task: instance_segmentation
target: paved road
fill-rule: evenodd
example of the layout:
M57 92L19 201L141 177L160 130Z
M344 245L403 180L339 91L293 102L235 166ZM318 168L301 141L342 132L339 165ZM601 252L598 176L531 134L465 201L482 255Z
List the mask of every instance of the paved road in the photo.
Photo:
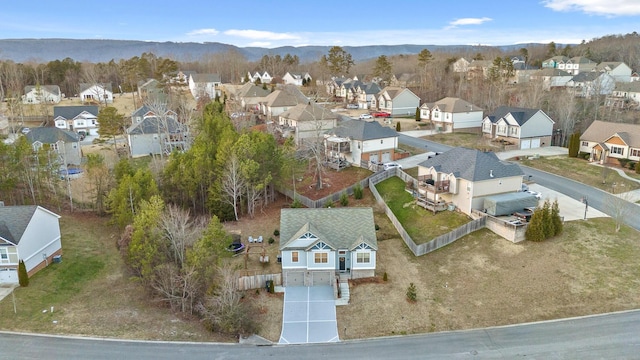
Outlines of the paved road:
M527 176L532 175L531 180L541 185L550 189L566 195L576 200L581 201L585 196L587 197L588 205L608 215L613 217L615 207L623 207L624 220L625 224L636 229L640 230L640 206L626 201L621 201L611 194L581 183L559 176L521 165L521 167ZM444 151L453 148L449 146L422 139L400 134L399 137L399 142L413 147L420 148L425 147L431 151ZM421 156L416 156L398 161L404 168L415 166L420 162L426 160L426 155Z
M637 333L640 328L640 310L537 323L461 331L342 342L343 343L262 346L229 344L146 342L24 335L0 332L0 359L183 359L257 359L261 358L286 359L452 359L472 358L477 359L513 359L517 358L538 359L637 359L640 352L640 338Z

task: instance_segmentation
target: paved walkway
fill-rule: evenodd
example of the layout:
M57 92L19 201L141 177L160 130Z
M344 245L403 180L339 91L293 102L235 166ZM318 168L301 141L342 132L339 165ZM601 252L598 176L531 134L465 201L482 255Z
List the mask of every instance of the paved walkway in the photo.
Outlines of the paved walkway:
M618 193L614 195L627 201L634 203L640 202L640 189L631 191ZM630 181L640 183L640 180L629 176L624 170L617 168L613 167L609 167L609 169L616 171L620 176ZM592 162L589 164L596 166L603 167L603 165L596 162Z
M297 286L292 287L290 286L285 288L283 311L283 325L279 344L294 344L313 343L338 342L339 340L337 329L336 306L332 286L317 286L309 287Z
M5 297L10 295L14 288L18 286L17 284L0 284L0 301L5 298Z

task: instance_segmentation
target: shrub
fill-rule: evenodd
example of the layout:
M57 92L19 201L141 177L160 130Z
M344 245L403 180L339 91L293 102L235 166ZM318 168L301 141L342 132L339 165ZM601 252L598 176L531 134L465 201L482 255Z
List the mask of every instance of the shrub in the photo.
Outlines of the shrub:
M330 208L335 204L331 201L329 201L324 204L324 208Z
M635 172L638 174L640 174L640 165L636 164L635 168Z
M377 224L375 224L375 229L376 231L380 229L380 226Z
M559 205L557 199L556 199L552 205L551 210L551 221L555 224L554 228L555 232L553 235L558 235L562 233L563 229L563 225L562 220L559 214Z
M637 163L630 161L632 162L629 162L628 166L629 170L635 170Z
M619 162L621 167L623 168L627 168L629 164L630 160L628 159L618 159Z
M361 184L359 183L357 184L356 184L353 191L354 191L354 198L359 200L363 198L363 188Z
M349 202L349 198L347 193L345 192L343 192L340 197L340 204L343 206L348 206Z
M279 236L280 232L279 233L279 229L275 229L273 233L274 236Z
M271 236L268 240L268 244L273 244L275 241L276 240L272 237Z
M416 302L417 300L417 291L416 287L414 283L410 283L409 287L407 288L406 295L408 301L412 302Z
M23 260L20 260L19 263L18 269L18 273L19 285L22 287L27 287L29 284L29 279L25 264Z
M399 121L397 124L396 122L396 131L400 132L401 130L401 125Z
M303 205L298 198L295 198L292 203L291 206L291 208L302 208L303 206Z
M386 282L388 281L388 276L387 272L384 272L383 277L383 281Z

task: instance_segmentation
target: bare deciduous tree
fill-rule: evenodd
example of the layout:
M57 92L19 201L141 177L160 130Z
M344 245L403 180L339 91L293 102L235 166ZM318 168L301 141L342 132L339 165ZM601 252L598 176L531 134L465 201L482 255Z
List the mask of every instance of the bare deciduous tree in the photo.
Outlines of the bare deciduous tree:
M202 221L194 219L190 216L190 211L181 208L175 205L168 205L165 209L161 216L160 223L160 227L166 240L169 242L170 252L169 257L174 261L175 265L182 269L184 265L187 251L200 236L205 227Z
M232 153L227 161L221 183L222 189L227 196L224 200L233 207L236 222L239 219L238 214L238 208L241 195L246 183L242 175L241 166L238 157L235 153Z

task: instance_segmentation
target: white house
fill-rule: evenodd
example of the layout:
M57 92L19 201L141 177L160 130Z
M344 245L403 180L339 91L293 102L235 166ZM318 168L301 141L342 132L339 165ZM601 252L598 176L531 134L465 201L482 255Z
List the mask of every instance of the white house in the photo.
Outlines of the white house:
M369 109L375 106L376 102L375 98L380 91L381 90L378 84L374 82L370 82L366 83L360 83L356 88L358 108L361 109Z
M398 134L394 129L383 126L377 121L350 120L341 122L338 126L326 132L325 137L325 150L328 161L338 164L343 160L355 166L363 166L376 165L380 163L386 163L395 160L395 153L398 147Z
M309 103L306 104L302 103L296 105L280 114L278 120L279 129L283 132L284 137L292 136L296 145L301 146L305 140L314 141L323 138L326 131L335 127L338 119L336 114L321 106Z
M0 283L18 284L18 267L20 259L24 262L29 277L53 262L54 257L61 256L62 252L61 235L59 223L60 216L42 207L34 205L24 206L5 206L0 203Z
M376 267L376 256L378 248L372 208L363 207L344 207L340 208L281 209L279 247L282 263L282 281L284 286L305 286L334 285L337 274L354 279L374 276Z
M457 147L422 162L418 164L418 185L419 197L434 203L440 203L453 204L462 212L469 215L472 209L482 210L484 205L484 198L491 195L521 191L524 172L517 164L499 160L494 152L484 152L474 149Z
M191 93L193 97L197 100L205 96L211 99L221 96L221 78L219 74L201 74L193 73L189 75L188 86Z
M37 127L31 129L25 136L32 146L35 152L43 148L47 148L57 155L58 164L62 166L71 165L81 165L82 155L79 135L70 131L59 129L55 127Z
M623 62L602 62L597 65L593 71L601 72L606 73L612 77L617 82L621 82L626 83L631 82L632 69L627 65Z
M250 80L248 81L254 83L258 82L264 84L268 84L272 82L273 78L267 71L265 71L261 73L257 71L255 73L251 74L251 72L248 72L247 77Z
M24 94L22 97L22 102L25 104L31 104L52 103L56 104L60 102L62 98L60 87L57 85L37 85L33 86L26 86L24 90Z
M612 97L620 99L624 99L631 102L633 107L637 108L640 107L640 82L638 81L627 83L616 83L615 89L613 90Z
M393 87L386 87L377 95L377 106L379 110L388 112L393 116L408 116L415 115L416 111L420 104L420 98L407 88Z
M312 80L312 78L308 72L302 73L297 73L287 72L283 77L282 79L284 83L285 84L289 84L298 86L302 86L304 84L302 83L309 84Z
M72 131L78 133L83 132L90 135L98 135L99 122L97 122L99 110L98 106L92 105L87 105L83 106L54 106L54 124L59 129Z
M94 102L104 104L108 104L113 103L113 98L112 83L99 83L95 84L81 83L79 96L83 102Z
M490 138L499 139L510 143L518 149L536 148L550 145L554 122L549 116L539 109L522 108L501 106L483 119L482 126L483 135Z
M444 132L454 132L458 130L469 131L480 130L482 125L483 115L483 109L466 101L459 98L451 97L446 97L433 103L425 103L420 108L420 116L421 120L430 120L438 130Z

